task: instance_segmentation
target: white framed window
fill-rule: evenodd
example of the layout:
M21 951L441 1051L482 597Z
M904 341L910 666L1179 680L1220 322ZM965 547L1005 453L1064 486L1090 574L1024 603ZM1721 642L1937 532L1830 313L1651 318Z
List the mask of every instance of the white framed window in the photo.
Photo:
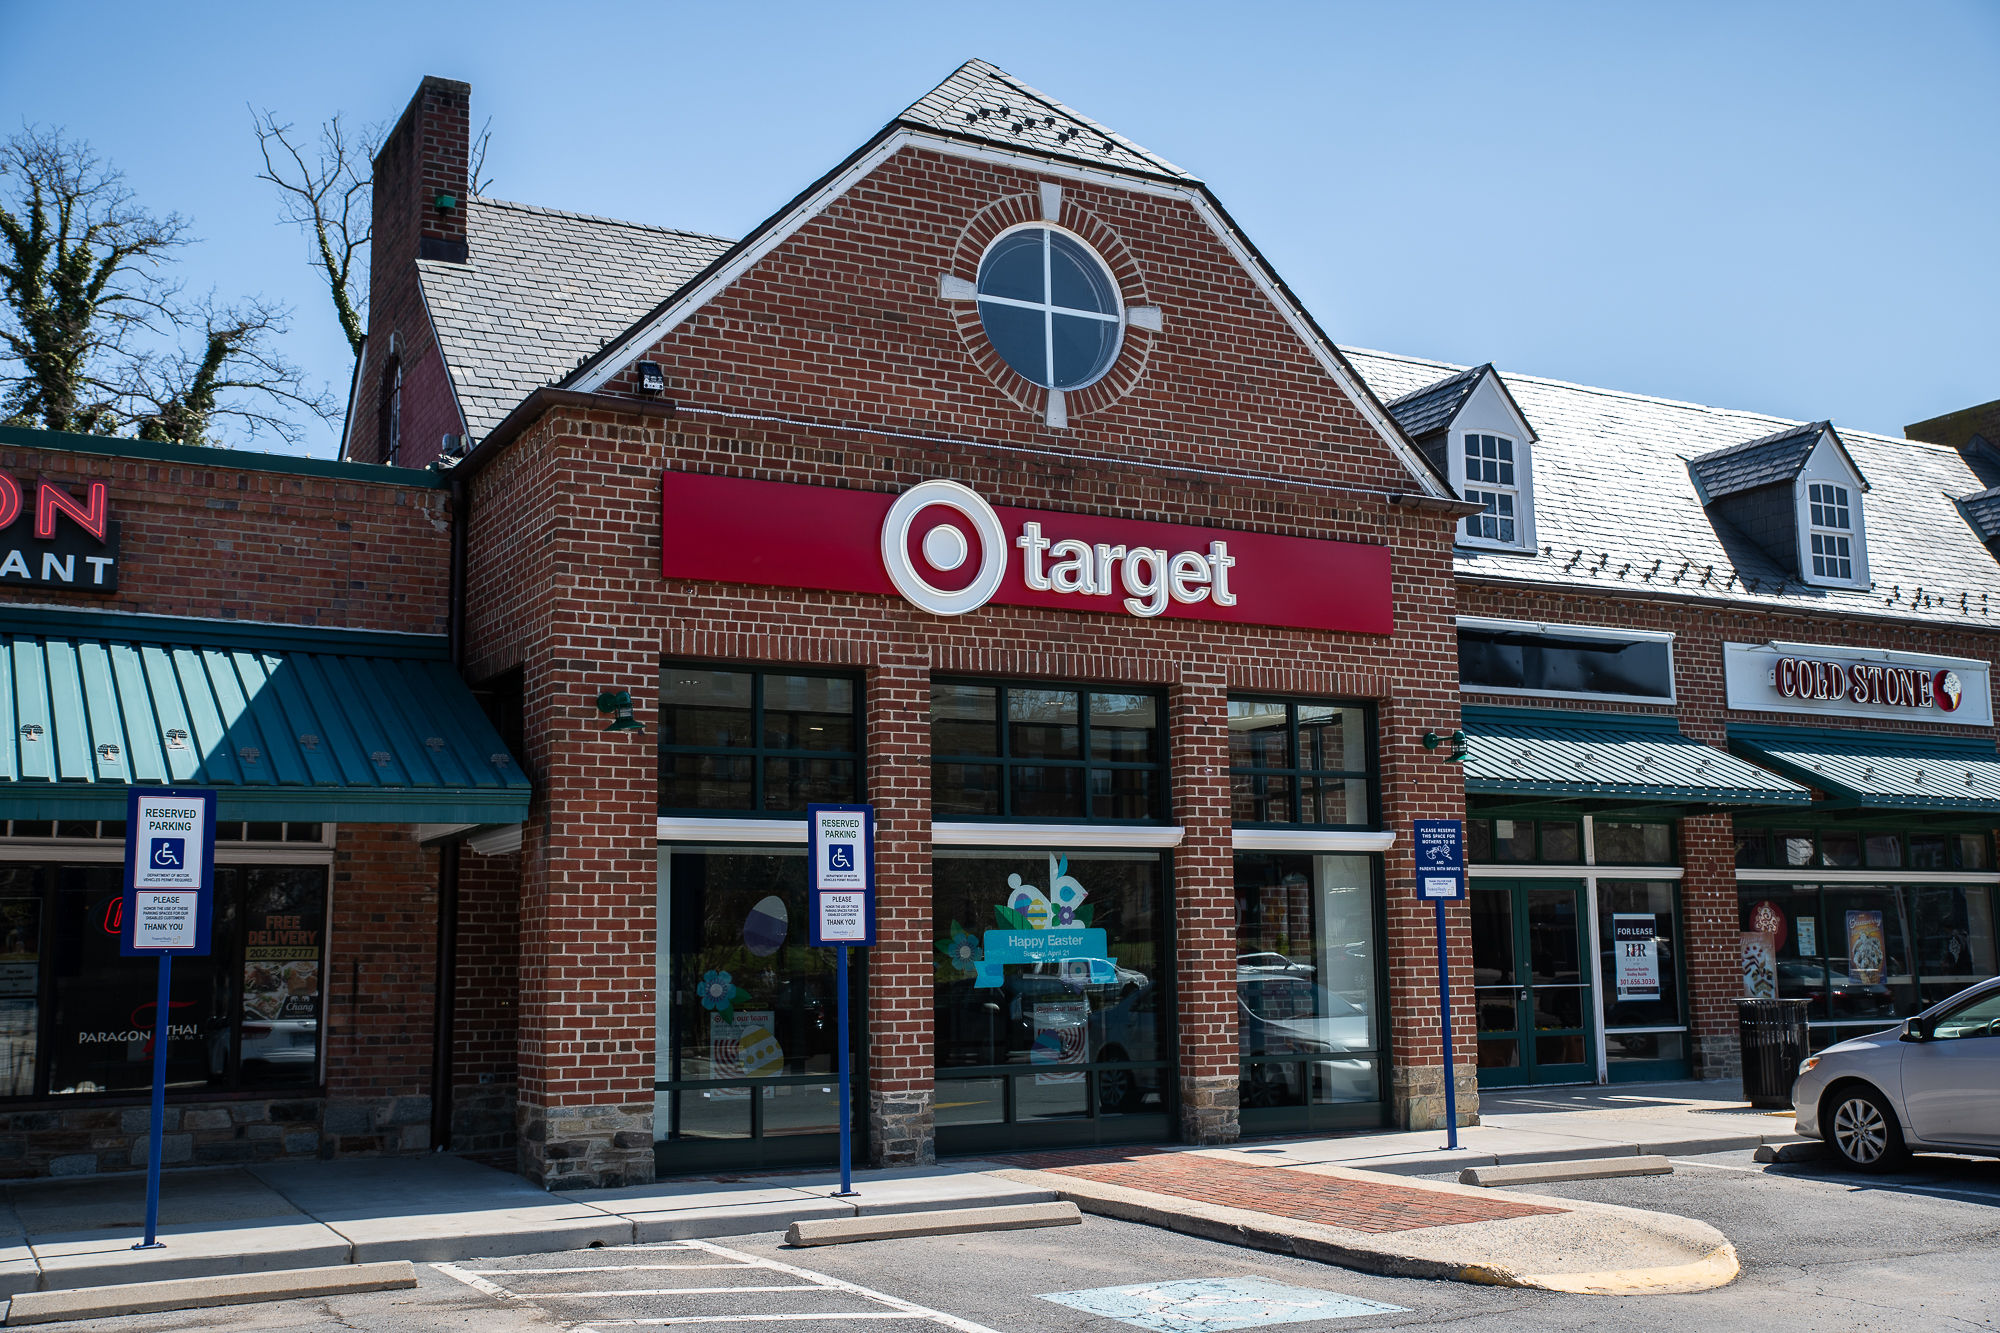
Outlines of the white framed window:
M977 308L985 335L1002 360L1033 384L1054 391L1074 391L1097 381L1115 364L1122 342L1124 315L1121 296L1107 264L1078 238L1049 224L1033 223L1011 229L994 240L981 260L976 287Z
M1851 583L1854 577L1853 527L1849 491L1847 487L1831 482L1813 482L1808 487L1808 536L1812 578Z
M1466 500L1482 504L1485 510L1464 519L1464 533L1467 538L1518 545L1524 541L1515 441L1507 436L1482 432L1466 432L1462 437Z

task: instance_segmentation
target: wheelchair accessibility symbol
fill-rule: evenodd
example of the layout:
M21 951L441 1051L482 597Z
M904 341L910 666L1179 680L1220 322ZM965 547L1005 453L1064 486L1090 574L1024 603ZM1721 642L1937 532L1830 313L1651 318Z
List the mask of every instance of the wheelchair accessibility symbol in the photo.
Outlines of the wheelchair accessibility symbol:
M851 871L855 869L853 845L848 843L837 843L828 847L829 869L837 871Z
M151 863L154 868L165 869L185 869L185 840L177 838L162 838L154 840L151 858Z

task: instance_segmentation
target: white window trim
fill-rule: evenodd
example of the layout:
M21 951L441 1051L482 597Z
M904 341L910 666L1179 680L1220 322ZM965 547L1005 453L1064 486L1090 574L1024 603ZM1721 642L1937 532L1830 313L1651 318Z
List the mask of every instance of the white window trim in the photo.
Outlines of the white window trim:
M1742 868L1735 871L1738 883L1782 883L1806 885L1845 884L1891 887L1918 886L2000 885L2000 871L1925 871L1901 869L1839 869L1812 867L1786 867L1782 868Z
M1090 387L1108 375L1122 357L1126 310L1115 269L1079 234L1049 219L1044 218L1011 226L992 238L980 253L979 269L983 269L987 256L1012 235L1027 230L1062 233L1097 264L1108 282L1115 309L1111 314L1054 306L1049 268L1050 246L1043 242L1044 288L1050 299L1040 303L979 294L974 278L974 308L988 302L1009 307L1044 311L1044 355L1047 360L1044 372L1050 383L1029 382L1051 394L1049 417L1063 415L1062 395ZM1059 388L1054 385L1054 343L1049 321L1057 310L1075 317L1096 319L1110 324L1114 333L1111 353L1098 373L1083 383ZM1019 374L1019 370L1001 357L1001 362Z
M1519 621L1494 618L1460 616L1455 620L1458 628L1504 632L1550 634L1628 642L1665 642L1669 651L1669 695L1665 697L1587 692L1552 691L1525 688L1459 684L1460 693L1540 699L1624 702L1666 707L1677 705L1678 686L1673 632Z
M1528 516L1532 501L1532 490L1527 481L1529 449L1524 436L1515 432L1496 429L1468 427L1455 424L1450 429L1448 442L1455 479L1461 492L1471 501L1473 489L1500 494L1510 494L1514 500L1516 539L1512 541L1467 534L1464 525L1481 516L1473 515L1461 520L1455 534L1455 544L1471 548L1517 551L1532 551L1532 531ZM1511 486L1496 482L1470 480L1466 455L1466 436L1487 435L1507 442L1511 447L1515 481Z
M1866 489L1827 434L1823 432L1793 483L1798 565L1802 582L1814 587L1867 589L1873 585L1869 569L1865 506ZM1811 520L1811 487L1815 484L1840 486L1848 494L1849 529L1815 527ZM1847 537L1850 550L1851 576L1843 579L1813 573L1812 537L1815 533Z
M1317 853L1385 853L1394 846L1397 836L1394 831L1342 831L1284 828L1259 828L1232 830L1232 848L1236 851L1291 851Z
M1186 836L1184 827L1173 825L1054 824L1007 822L935 821L931 827L933 846L1014 847L1047 847L1161 849L1179 847ZM806 821L692 816L656 817L657 841L776 845L805 845Z

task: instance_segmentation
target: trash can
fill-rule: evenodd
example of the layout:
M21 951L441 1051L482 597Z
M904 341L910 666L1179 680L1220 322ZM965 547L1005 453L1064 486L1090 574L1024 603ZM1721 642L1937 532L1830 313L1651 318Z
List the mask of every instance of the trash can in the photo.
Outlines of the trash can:
M1807 1054L1807 999L1748 999L1738 999L1742 1075L1745 1097L1754 1108L1789 1109L1800 1063Z

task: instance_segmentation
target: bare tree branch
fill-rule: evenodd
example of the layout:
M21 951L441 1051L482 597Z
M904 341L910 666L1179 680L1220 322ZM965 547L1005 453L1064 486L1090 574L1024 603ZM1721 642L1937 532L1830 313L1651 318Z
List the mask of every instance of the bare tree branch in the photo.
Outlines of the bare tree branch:
M182 314L180 323L195 335L168 349L130 360L119 388L119 409L125 423L142 438L194 445L219 443L214 428L223 419L241 423L252 438L266 431L295 444L303 434L295 418L283 412L285 406L302 408L329 422L338 417L339 405L327 390L310 388L302 371L278 353L272 341L287 332L289 311L257 298L227 306L211 295Z
M368 126L357 132L344 124L338 112L321 126L311 157L291 124L277 122L274 112L253 110L253 125L265 167L257 178L271 183L280 192L280 218L306 232L313 245L311 262L327 283L335 312L353 354L358 358L364 334L366 255L372 236L372 161L381 139L380 127Z
M160 265L189 240L187 220L174 213L159 219L136 204L120 173L98 159L85 144L66 141L58 131L29 126L0 145L0 420L62 431L100 433L115 428L119 418L100 364L125 352L134 331L167 323L176 291L161 279Z
M469 195L484 196L493 181L484 175L485 163L491 136L492 120L490 116L471 146L469 157Z

